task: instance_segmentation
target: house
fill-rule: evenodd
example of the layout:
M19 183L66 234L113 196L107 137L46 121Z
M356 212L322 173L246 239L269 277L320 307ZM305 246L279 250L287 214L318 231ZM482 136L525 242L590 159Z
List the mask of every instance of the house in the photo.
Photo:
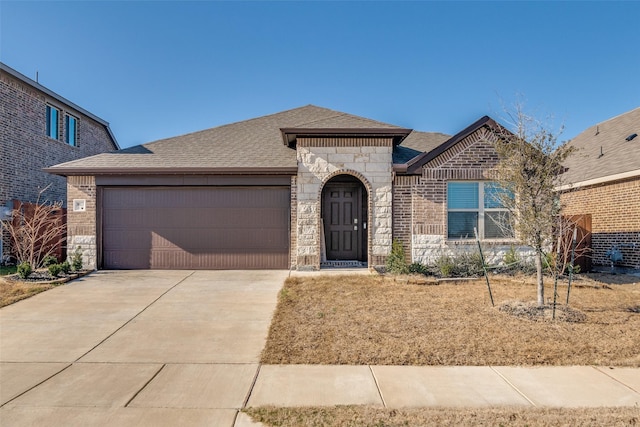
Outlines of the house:
M563 213L568 216L583 216L588 219L587 223L590 227L591 237L592 262L595 267L610 266L612 260L618 266L634 269L640 269L640 107L590 127L568 143L577 150L565 163L567 170L563 175L563 183L561 199L563 206Z
M66 180L62 177L49 174L42 170L46 167L119 148L107 122L0 62L0 216L6 218L16 202L37 202L40 190L49 186L41 196L41 200L61 201L66 205ZM0 240L0 259L5 259L9 254L9 238L5 233Z
M515 243L490 220L504 210L486 197L491 193L490 170L498 160L492 143L497 137L498 124L486 116L452 137L437 133L420 132L308 104L303 107L48 167L47 172L67 177L69 210L68 215L68 245L85 250L85 264L96 268L235 269L245 268L318 269L322 266L384 266L395 237L403 243L409 261L427 262L446 252L475 248L474 227L491 253L498 258Z

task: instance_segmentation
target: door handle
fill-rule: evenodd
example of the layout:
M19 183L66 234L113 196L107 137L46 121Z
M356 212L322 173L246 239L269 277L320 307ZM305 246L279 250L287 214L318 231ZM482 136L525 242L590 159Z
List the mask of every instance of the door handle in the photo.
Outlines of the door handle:
M358 228L357 225L354 225L354 231L357 231Z

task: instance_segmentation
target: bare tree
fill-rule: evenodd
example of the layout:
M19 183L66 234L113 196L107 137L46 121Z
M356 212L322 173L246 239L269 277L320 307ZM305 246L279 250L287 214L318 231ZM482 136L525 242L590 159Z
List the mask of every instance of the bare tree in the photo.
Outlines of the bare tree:
M567 145L558 143L558 137L562 131L555 132L551 130L542 122L524 113L522 106L517 104L514 112L507 113L513 131L503 130L495 146L500 160L495 170L495 177L503 190L499 193L502 203L511 213L512 225L516 238L534 249L537 275L537 301L539 306L544 305L543 258L555 241L555 233L561 210L560 200L556 188L562 178L563 164L566 159L574 150Z
M40 268L46 257L53 254L58 246L62 243L66 226L62 217L62 202L40 202L40 198L48 186L39 192L38 198L35 204L22 204L12 211L9 219L1 221L1 229L6 229L10 236L12 248L19 263L27 262L34 268Z

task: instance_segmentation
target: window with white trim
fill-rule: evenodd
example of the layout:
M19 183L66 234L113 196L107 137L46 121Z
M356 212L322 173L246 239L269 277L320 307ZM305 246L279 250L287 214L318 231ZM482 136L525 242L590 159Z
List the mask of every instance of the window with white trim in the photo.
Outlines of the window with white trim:
M73 116L67 114L65 117L65 142L72 146L77 146L77 129L78 119Z
M59 122L60 110L50 105L46 105L46 135L54 139L59 139Z
M474 239L474 228L478 229L479 239L502 239L513 238L514 234L511 225L511 219L509 211L503 205L501 199L504 190L496 182L475 182L468 181L464 182L448 182L447 187L447 238L452 239Z

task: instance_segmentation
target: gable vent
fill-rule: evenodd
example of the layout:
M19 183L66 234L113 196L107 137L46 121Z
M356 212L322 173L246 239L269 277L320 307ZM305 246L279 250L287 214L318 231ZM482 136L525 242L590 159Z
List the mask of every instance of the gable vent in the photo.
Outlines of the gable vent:
M637 137L637 133L634 133L630 135L625 138L626 141L630 141Z

